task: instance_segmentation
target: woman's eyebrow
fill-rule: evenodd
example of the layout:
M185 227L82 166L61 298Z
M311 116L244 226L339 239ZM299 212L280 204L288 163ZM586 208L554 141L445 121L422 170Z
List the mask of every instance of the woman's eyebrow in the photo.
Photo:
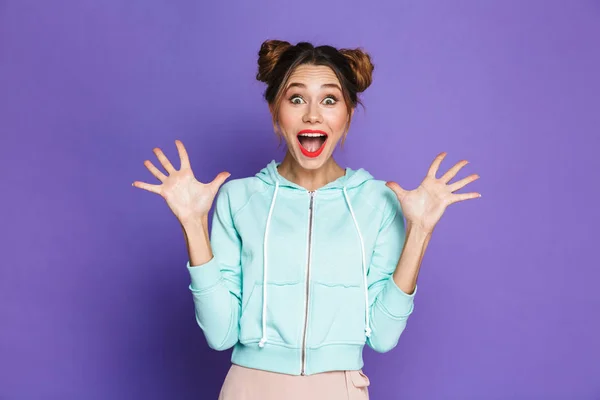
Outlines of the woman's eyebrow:
M339 85L334 83L329 83L321 85L321 88L335 88L341 91L342 91ZM288 89L293 88L291 87L306 88L306 85L302 83L296 82L292 82L288 87Z

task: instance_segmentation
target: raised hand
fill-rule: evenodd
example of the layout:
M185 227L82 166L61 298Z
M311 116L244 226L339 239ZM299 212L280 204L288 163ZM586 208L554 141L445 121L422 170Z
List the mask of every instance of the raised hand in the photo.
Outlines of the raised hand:
M176 139L175 143L180 157L180 169L176 170L162 151L158 148L152 149L163 167L167 171L167 175L154 166L151 161L145 159L144 164L153 175L162 182L158 185L135 181L133 186L158 194L164 198L172 211L182 224L193 221L199 221L208 214L219 188L230 175L228 172L222 172L217 175L212 182L205 184L196 180L190 165L188 154L182 142Z
M387 182L386 185L395 192L400 202L405 217L408 223L421 228L426 232L432 232L435 226L448 206L453 203L470 199L481 197L479 193L474 192L458 194L453 193L479 178L479 175L473 174L449 185L449 181L469 162L464 160L456 164L438 179L436 177L440 164L448 153L442 152L435 159L431 165L426 176L418 188L410 191L403 189L400 185L395 182Z

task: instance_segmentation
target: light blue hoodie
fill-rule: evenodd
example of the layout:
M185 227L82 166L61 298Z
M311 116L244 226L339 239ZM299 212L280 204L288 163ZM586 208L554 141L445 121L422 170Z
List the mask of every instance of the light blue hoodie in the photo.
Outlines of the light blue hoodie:
M272 161L254 177L228 181L221 188L216 200L211 233L211 242L214 258L204 265L187 267L191 277L190 289L193 295L197 321L212 349L223 350L233 347L232 362L241 366L295 375L307 375L334 370L357 370L363 367L362 351L365 343L378 352L386 352L395 347L413 309L413 299L416 293L406 294L396 285L391 276L397 265L405 240L405 225L398 198L382 181L376 180L366 171L347 168L344 176L313 192L287 180L278 173L278 162Z

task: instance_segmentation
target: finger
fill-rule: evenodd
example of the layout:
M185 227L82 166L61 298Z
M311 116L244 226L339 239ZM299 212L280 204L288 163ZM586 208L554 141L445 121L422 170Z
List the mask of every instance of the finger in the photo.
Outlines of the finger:
M191 168L188 154L183 144L180 140L176 140L175 143L178 150L179 155L180 159L180 168L183 169L189 169Z
M151 192L158 194L160 194L160 187L163 185L155 185L149 184L142 182L136 181L134 182L133 182L132 186Z
M226 179L230 177L231 174L227 172L221 172L216 176L210 184L216 190L222 186Z
M451 184L448 186L451 192L454 192L462 188L468 184L480 178L481 177L477 174L473 174L456 182Z
M170 174L176 171L172 164L171 163L162 151L162 150L158 148L154 148L153 151L159 160L161 164L169 174Z
M447 154L446 152L442 152L435 158L430 167L428 171L427 176L436 179L436 175L438 171L440 165L443 160Z
M392 190L396 194L399 199L401 199L405 196L407 191L401 187L398 183L394 182L386 182L386 186Z
M457 163L443 175L440 179L443 183L447 183L456 176L456 175L463 167L469 163L467 160L461 160L461 161Z
M162 173L158 168L156 168L150 160L146 160L145 159L144 164L149 171L158 179L162 182L164 182L167 178L167 176Z
M449 200L449 204L455 203L461 201L478 198L481 197L481 193L471 192L473 193L456 194L452 195Z

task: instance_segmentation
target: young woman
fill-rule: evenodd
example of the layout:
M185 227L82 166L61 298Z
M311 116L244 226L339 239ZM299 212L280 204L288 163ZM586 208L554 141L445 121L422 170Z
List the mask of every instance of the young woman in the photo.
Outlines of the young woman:
M189 255L188 267L197 320L211 348L221 351L233 347L232 365L221 390L220 399L368 399L368 378L362 373L364 344L381 353L394 349L412 311L419 268L432 233L448 204L481 196L477 193L458 194L453 193L479 177L475 174L454 183L448 183L467 162L462 160L440 177L436 173L446 153L438 154L418 189L407 191L395 183L374 179L365 169L342 168L332 157L335 146L346 137L359 94L370 86L373 68L370 57L360 49L351 50L300 43L293 45L285 41L267 40L259 51L257 79L267 84L266 95L276 133L287 143L287 153L281 162L272 161L254 176L225 182L230 174L223 172L207 185L195 179L184 144L176 140L181 166L177 171L159 148L153 150L168 174L161 172L148 159L144 164L162 184L154 185L135 181L134 186L162 195L182 225ZM208 231L208 212L216 198L210 241Z

